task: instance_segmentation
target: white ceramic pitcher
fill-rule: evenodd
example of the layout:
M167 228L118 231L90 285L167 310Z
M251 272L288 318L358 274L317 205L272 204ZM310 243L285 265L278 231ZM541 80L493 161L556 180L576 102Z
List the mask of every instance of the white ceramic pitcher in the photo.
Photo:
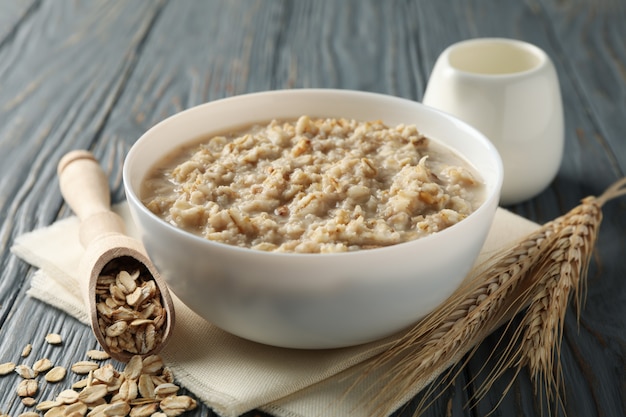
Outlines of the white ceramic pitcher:
M501 38L478 38L453 44L440 55L433 69L423 99L423 103L447 112L472 125L488 137L500 152L504 167L504 181L500 201L504 206L529 199L544 190L555 177L561 163L564 144L564 124L561 94L557 75L551 60L543 50L531 44L517 40Z

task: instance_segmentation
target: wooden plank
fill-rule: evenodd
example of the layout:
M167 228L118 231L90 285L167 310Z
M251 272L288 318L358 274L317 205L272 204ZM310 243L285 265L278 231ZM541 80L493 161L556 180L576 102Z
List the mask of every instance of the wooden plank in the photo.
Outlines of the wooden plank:
M20 56L3 79L3 87L0 91L0 134L6 144L13 145L10 152L0 153L0 165L14 167L15 175L2 178L3 199L2 211L5 216L15 219L21 211L31 211L23 217L27 221L17 229L4 231L2 237L5 242L9 235L31 229L35 226L49 223L55 216L60 204L59 195L45 192L55 185L55 167L49 160L57 160L67 150L74 147L89 147L97 139L100 129L106 121L133 62L133 57L159 11L159 2L134 2L126 9L100 4L98 8L74 8L72 2L64 2L65 9L52 3L46 3L18 30L14 40L2 49L3 57L20 51ZM105 34L112 24L117 28L116 39ZM41 201L41 196L54 199L51 203L54 208L50 211L46 200Z
M29 0L25 1L3 2L0 6L0 49L2 49L3 45L11 41L17 32L17 30L26 19L35 12L38 6L38 2L35 0ZM5 67L9 63L4 60L4 65L0 65Z
M2 245L0 283L0 360L31 364L45 354L55 363L67 366L70 362L84 357L84 352L95 344L89 328L50 307L28 297L25 293L32 275L27 265L13 257L8 250L16 235L51 223L58 216L61 199L56 179L56 161L68 150L75 147L88 148L94 143L114 104L140 46L160 10L161 4L151 1L124 4L60 2L12 3L12 15L8 13L7 4L3 4L0 49L0 150L0 166L3 170L0 180L0 216L2 223L0 238ZM0 379L0 411L16 416L25 410L15 392L19 377L15 374ZM43 337L50 331L57 331L66 337L66 345L62 348L54 348L43 343ZM43 383L38 397L52 398L60 391L57 385ZM24 360L18 356L26 342L34 344L33 354Z
M553 39L560 51L563 71L571 81L569 94L578 111L570 122L572 137L582 150L572 162L575 167L567 166L563 176L582 185L581 190L595 195L614 180L626 174L626 143L623 139L626 109L626 27L624 23L626 16L626 3L613 1L585 2L542 1L542 7L553 22ZM622 284L626 271L626 265L622 259L626 249L626 219L624 215L626 203L623 199L608 203L604 209L604 218L591 270L587 302L578 325L571 316L566 329L564 355L568 365L564 370L568 385L568 409L575 410L581 415L620 415L624 413L624 404L619 399L625 385L623 366L614 366L623 361L624 329L626 325L626 290Z
M515 211L540 222L549 220L574 207L583 196L601 193L606 186L623 174L622 163L626 154L620 151L623 141L614 145L617 139L604 139L615 124L613 112L624 114L622 99L618 105L614 96L623 94L624 82L613 77L613 100L600 101L588 94L597 86L604 85L605 71L615 75L622 59L624 40L617 23L625 8L615 2L601 14L597 9L588 12L586 3L541 2L516 3L506 2L464 2L462 7L449 8L446 2L420 2L420 36L432 37L419 43L430 47L422 52L427 67L432 67L438 52L451 43L470 37L503 36L526 40L543 48L553 59L560 77L566 117L566 149L563 164L554 186L532 201L512 207ZM626 267L619 259L624 250L624 238L620 236L626 228L623 213L623 202L608 204L591 275L587 306L582 317L583 326L580 332L572 310L568 314L562 358L567 379L567 415L618 415L622 405L610 401L615 387L623 386L623 379L610 364L618 361L622 353L619 347L603 345L602 340L624 340L617 333L625 328L624 291L610 291L620 287L618 281L626 272ZM525 407L542 408L535 400L528 377L523 373L516 379L508 398L497 411L505 415L522 414ZM595 60L575 53L580 38L605 37L604 55ZM488 339L471 364L471 374L477 374L498 340L499 333ZM492 409L500 399L496 393L505 385L497 384L492 393L476 408L481 415ZM607 51L612 51L612 67L602 70L606 57L610 55ZM584 77L579 70L582 64Z
M626 155L626 143L623 139L623 133L626 128L626 120L624 116L626 109L626 24L626 9L623 2L607 0L590 3L542 1L545 12L555 23L552 29L555 43L559 45L568 65L563 67L570 77L576 80L576 92L585 106L589 119L593 122L594 131L584 133L595 137L597 141L605 142L606 152L614 155L611 164L612 168L623 175L626 171L623 158L616 157Z

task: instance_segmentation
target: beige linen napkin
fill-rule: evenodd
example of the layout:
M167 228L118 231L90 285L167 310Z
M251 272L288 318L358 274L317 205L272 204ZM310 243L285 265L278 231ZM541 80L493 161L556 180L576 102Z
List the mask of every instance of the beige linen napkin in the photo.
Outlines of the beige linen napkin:
M363 407L362 394L377 381L377 375L371 374L357 387L344 396L345 391L359 374L359 363L381 351L392 338L356 347L328 350L299 350L271 347L244 340L226 333L196 315L174 296L177 321L171 341L161 354L172 369L178 382L221 416L233 417L253 409L261 409L279 417L362 416L367 414ZM11 250L23 260L39 268L33 277L28 294L69 314L87 325L88 319L81 295L78 291L76 272L83 250L78 240L79 221L75 216L58 221L53 225L19 236ZM500 208L478 262L489 254L535 229L536 224ZM127 206L124 202L114 208L126 220L129 236L138 236L129 214ZM415 394L423 387L415 387Z

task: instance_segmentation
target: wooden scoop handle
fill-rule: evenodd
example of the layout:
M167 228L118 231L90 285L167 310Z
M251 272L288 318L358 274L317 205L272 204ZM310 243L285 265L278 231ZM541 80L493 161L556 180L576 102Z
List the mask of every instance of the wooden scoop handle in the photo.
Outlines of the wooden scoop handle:
M81 244L86 247L94 240L105 235L116 233L121 234L126 233L123 221L117 214L111 211L110 198L110 190L108 184L108 179L93 154L85 150L76 150L68 153L59 162L57 169L62 195L77 216L81 220L80 237Z

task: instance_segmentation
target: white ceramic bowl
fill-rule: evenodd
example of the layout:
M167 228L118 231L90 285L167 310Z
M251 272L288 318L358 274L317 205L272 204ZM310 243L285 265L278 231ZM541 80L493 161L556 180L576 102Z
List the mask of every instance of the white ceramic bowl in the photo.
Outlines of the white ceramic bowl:
M148 253L175 295L195 312L223 330L247 339L271 345L294 348L334 348L360 344L388 336L413 324L446 299L458 286L473 264L484 242L497 208L503 173L500 157L493 145L477 130L449 115L410 100L366 92L323 89L302 89L255 93L215 101L186 110L165 120L148 130L131 148L124 163L123 178L130 209ZM346 253L324 254L303 254L262 252L209 241L172 226L151 213L140 201L139 193L142 181L151 167L165 155L181 145L213 131L218 132L256 122L297 117L303 114L322 117L342 117L360 120L382 120L388 124L414 124L425 134L450 146L466 157L482 175L487 187L486 200L475 212L459 223L438 233L413 241L388 247Z

